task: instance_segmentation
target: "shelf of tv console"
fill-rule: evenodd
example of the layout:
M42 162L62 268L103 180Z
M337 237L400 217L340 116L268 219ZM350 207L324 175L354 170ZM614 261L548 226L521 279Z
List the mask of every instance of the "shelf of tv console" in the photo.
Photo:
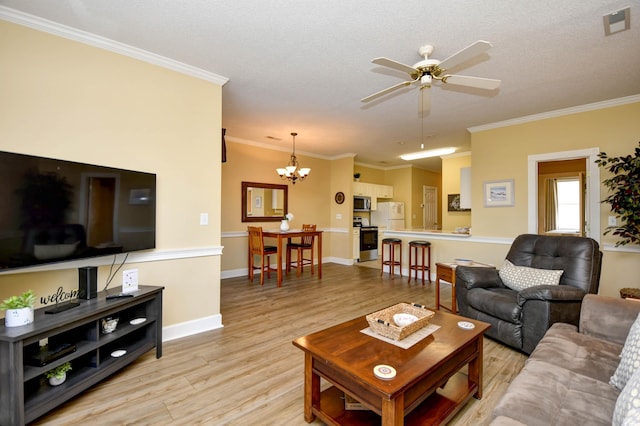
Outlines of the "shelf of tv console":
M133 297L105 300L108 294L120 292L120 288L98 293L98 298L80 301L80 306L55 314L44 314L50 306L35 310L33 323L25 326L6 328L3 321L0 325L0 390L0 425L22 425L32 421L126 366L155 347L157 359L162 356L162 297L163 287L142 285ZM75 350L51 361L44 365L38 365L30 360L41 351L47 348L53 348L66 344L75 345ZM66 362L70 362L72 367L64 383L55 387L48 384L44 373ZM119 318L117 328L111 333L102 333L101 320L106 317ZM122 356L113 356L114 351L126 351Z

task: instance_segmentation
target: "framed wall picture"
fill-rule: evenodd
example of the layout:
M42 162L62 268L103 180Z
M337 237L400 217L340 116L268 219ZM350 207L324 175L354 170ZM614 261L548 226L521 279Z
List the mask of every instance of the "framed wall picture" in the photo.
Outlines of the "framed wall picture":
M485 181L484 184L484 207L505 207L514 206L514 179L509 179L507 180Z
M471 209L461 208L460 205L460 194L448 194L447 197L448 197L447 206L447 210L451 212L467 212L471 211Z

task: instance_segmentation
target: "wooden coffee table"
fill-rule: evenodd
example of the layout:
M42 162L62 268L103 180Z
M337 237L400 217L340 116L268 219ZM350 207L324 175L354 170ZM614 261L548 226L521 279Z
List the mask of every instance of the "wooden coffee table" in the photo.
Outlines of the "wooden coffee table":
M491 325L478 321L474 321L438 310L430 323L441 327L433 333L407 350L359 332L369 326L364 316L294 340L293 344L305 352L304 405L304 417L307 422L311 422L317 417L326 424L337 425L362 425L445 424L473 396L480 399L482 395L483 334ZM388 380L379 379L374 375L373 368L380 363L394 367L397 373L395 378ZM345 410L344 392L362 403L368 410ZM476 325L472 330L458 327L458 321L466 321ZM320 391L321 377L333 385L324 391ZM459 371L468 364L466 371Z

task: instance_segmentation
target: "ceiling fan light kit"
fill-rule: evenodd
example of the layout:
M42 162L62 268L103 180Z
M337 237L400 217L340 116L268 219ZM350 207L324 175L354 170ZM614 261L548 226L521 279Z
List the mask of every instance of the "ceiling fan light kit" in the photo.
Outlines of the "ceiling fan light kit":
M297 133L293 132L291 134L293 138L293 151L290 157L289 163L284 167L275 169L282 180L288 180L294 184L295 184L297 180L303 181L309 174L311 170L310 168L300 167L297 158L295 154L295 138L297 135Z

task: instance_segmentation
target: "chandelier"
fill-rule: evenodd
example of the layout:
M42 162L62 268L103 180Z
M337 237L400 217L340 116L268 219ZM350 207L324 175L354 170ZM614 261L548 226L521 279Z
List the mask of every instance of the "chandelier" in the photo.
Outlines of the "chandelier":
M295 138L297 135L297 133L291 133L293 140L293 151L290 158L289 162L287 166L282 168L277 168L276 170L280 177L284 180L290 180L294 185L298 179L299 180L302 181L308 176L311 170L310 168L302 168L300 167L295 154Z

